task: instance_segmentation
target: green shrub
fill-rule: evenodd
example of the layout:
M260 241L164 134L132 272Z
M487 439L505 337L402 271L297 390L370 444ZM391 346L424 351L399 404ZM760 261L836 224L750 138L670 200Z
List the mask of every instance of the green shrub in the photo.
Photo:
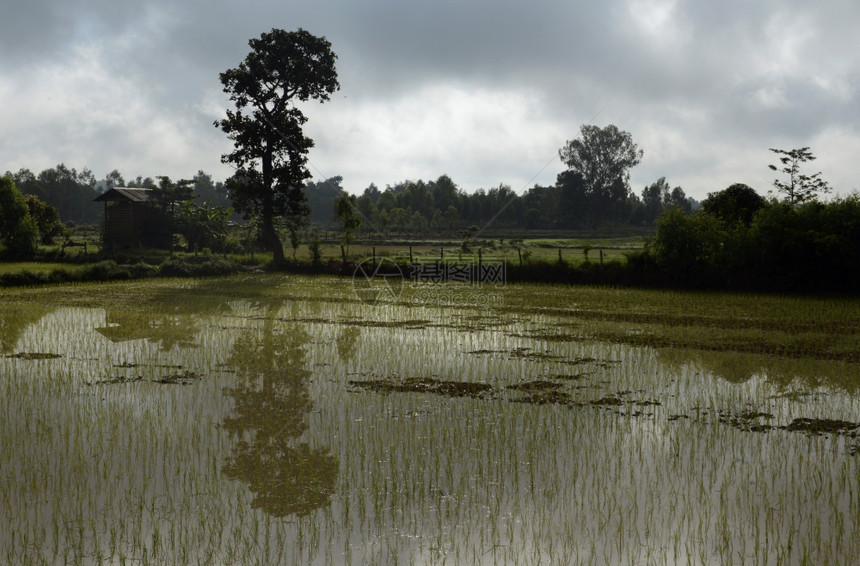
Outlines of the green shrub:
M137 263L130 265L128 269L133 278L145 278L154 276L158 274L158 267L141 261Z
M36 223L30 215L29 210L23 197L10 176L2 176L0 180L0 237L8 255L17 258L32 257L36 252L38 244L38 228Z
M169 258L162 263L158 268L158 274L165 276L192 277L223 275L227 275L239 272L241 268L237 263L212 256L204 256L196 259L192 258L181 259L175 258Z
M158 273L163 276L186 277L192 276L192 268L190 264L179 259L173 258L169 258L162 262L158 268Z
M658 232L646 243L646 250L652 254L658 267L681 283L697 283L713 281L720 269L724 260L724 245L727 238L727 232L722 222L712 215L700 212L689 215L679 208L673 206L658 219Z
M315 236L308 245L309 251L311 256L312 266L319 267L322 263L322 243L320 239Z
M83 267L79 273L80 279L91 281L118 280L131 278L131 273L127 268L119 266L114 260L106 260Z

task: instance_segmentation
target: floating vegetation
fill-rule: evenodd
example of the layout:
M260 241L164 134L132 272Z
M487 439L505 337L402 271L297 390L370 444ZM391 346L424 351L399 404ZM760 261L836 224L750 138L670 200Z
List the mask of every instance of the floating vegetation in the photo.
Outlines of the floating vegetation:
M844 434L860 427L860 423L856 423L838 420L828 419L800 418L796 418L786 426L781 428L788 431L797 432L802 432L810 434Z
M143 376L137 375L139 376L119 376L107 378L102 379L91 382L87 382L88 385L102 385L117 384L134 383L139 382L143 380Z
M185 371L180 373L172 374L146 380L152 383L174 385L172 384L185 385L190 385L202 379L202 376L194 372ZM139 374L134 376L119 376L109 377L85 383L88 385L107 385L137 383L144 381L144 377Z
M52 353L24 352L4 356L7 358L19 359L28 360L39 360L54 359L61 358L63 355Z
M340 321L340 324L353 326L373 328L391 328L414 329L422 329L428 326L432 322L427 320L413 320L391 321L365 320L348 320L344 321Z
M533 391L521 397L510 399L514 402L525 403L537 405L553 404L558 405L572 405L574 402L570 394L563 391L552 390L546 391Z
M540 392L544 392L548 390L556 390L562 387L562 384L556 382L541 380L536 380L527 382L515 384L507 386L507 389L532 393Z
M515 384L507 386L507 390L525 394L521 396L510 399L516 402L540 405L549 404L557 404L564 405L571 404L573 400L568 392L559 390L565 386L561 383L543 380L536 380L527 382Z
M119 364L113 364L113 367L118 368L124 368L128 369L144 367L151 368L174 369L182 369L182 365L155 364L144 364L128 362L124 362Z
M466 354L478 356L487 355L504 357L508 359L518 359L538 361L547 361L567 363L574 365L578 365L578 360L565 360L562 356L553 354L549 350L541 351L534 351L529 347L521 347L510 350L489 350L485 349L470 351Z
M603 407L610 406L617 406L626 404L624 400L617 396L605 396L601 398L590 402L591 405L599 406Z
M165 384L169 384L190 385L202 379L202 376L194 372L185 371L181 373L172 374L153 380L154 383Z
M732 426L740 430L752 432L766 432L776 427L763 422L774 418L773 414L765 412L748 411L746 412L737 413L721 412L719 418L719 422Z
M414 377L397 380L348 381L349 385L363 389L380 393L430 393L450 397L486 398L495 391L490 384L467 382L443 381L428 377Z

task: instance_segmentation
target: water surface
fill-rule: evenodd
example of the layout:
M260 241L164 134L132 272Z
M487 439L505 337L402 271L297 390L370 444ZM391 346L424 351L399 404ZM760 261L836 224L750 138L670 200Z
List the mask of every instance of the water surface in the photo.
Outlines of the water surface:
M647 347L588 339L589 319L572 315L400 304L372 306L356 301L348 284L326 279L271 278L264 280L183 283L140 294L116 285L109 307L71 300L50 309L36 303L4 304L0 393L0 562L19 564L362 564L851 563L860 561L860 410L856 365L834 360L793 360L746 354Z

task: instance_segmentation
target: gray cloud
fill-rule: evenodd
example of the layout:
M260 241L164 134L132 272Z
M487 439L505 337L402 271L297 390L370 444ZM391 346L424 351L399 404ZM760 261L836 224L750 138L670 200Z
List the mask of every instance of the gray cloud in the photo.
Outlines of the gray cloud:
M803 2L682 2L674 0L490 2L345 1L299 2L185 2L177 5L160 0L144 3L73 0L62 3L36 0L25 3L3 1L0 29L0 95L4 98L0 127L17 142L0 144L0 168L30 167L37 170L64 161L76 167L91 166L99 175L116 166L128 174L187 176L202 168L222 177L229 174L218 158L230 145L211 123L226 106L217 75L245 58L248 39L273 28L305 28L330 40L337 54L342 92L328 104L307 109L317 144L311 158L325 174L342 174L349 189L447 173L467 189L509 183L517 190L529 182L583 122L613 123L631 132L646 154L633 176L634 190L662 175L698 197L730 181L767 177L767 146L857 147L859 44L852 27L860 18L860 6L848 1ZM852 164L831 160L831 178L850 191ZM546 168L536 182L552 183L561 163Z

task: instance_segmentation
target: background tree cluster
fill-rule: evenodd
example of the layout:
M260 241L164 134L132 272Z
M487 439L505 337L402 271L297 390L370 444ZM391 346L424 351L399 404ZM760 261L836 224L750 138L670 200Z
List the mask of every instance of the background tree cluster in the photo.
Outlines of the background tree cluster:
M670 190L664 178L644 189L642 199L628 190L615 197L599 196L589 193L581 176L568 170L558 175L558 184L551 186L536 185L519 196L507 185L467 193L458 187L449 176L443 175L435 180L407 180L388 186L382 191L373 183L356 197L355 205L362 218L360 230L364 233L439 235L455 233L474 225L483 226L489 223L493 230L569 229L582 230L611 226L654 226L659 215L669 207L677 206L689 213L698 203L687 197L680 186ZM336 176L320 182L308 182L304 189L311 212L309 219L313 225L340 226L332 211L338 198L347 192L341 187L342 177Z
M765 199L745 184L734 184L726 189L709 195L698 212L688 215L679 208L673 208L659 218L657 232L646 246L645 257L672 284L760 290L805 291L856 291L860 286L860 193L823 202L810 197L801 204L789 194L783 201Z
M418 235L440 235L460 232L472 226L491 226L493 230L564 229L594 229L605 226L653 226L658 216L668 207L678 206L688 213L697 203L686 196L681 186L670 189L664 177L643 190L641 199L629 188L629 170L641 161L642 153L629 134L610 124L604 128L586 125L581 128L581 137L568 142L558 153L568 169L559 174L554 186L535 185L520 196L505 184L489 189L480 189L470 194L461 190L449 176L443 175L435 180L405 180L381 190L373 183L355 200L355 206L362 219L361 230L367 233L406 233ZM329 225L336 221L331 212L343 191L341 176L336 176L320 182L307 182L304 191L311 210L310 219L314 224Z

